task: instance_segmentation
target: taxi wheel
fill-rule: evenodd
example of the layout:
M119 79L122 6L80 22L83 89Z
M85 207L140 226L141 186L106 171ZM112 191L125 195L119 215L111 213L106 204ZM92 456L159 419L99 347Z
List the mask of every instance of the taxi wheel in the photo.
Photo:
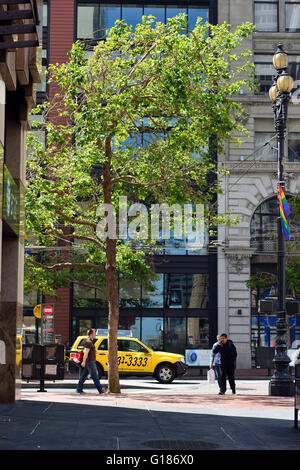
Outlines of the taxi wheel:
M172 382L176 376L175 371L172 365L166 363L164 364L159 364L157 368L155 374L156 379L161 383L166 384L168 384Z
M102 366L100 365L102 364L97 363L97 367L99 379L104 375L104 371Z

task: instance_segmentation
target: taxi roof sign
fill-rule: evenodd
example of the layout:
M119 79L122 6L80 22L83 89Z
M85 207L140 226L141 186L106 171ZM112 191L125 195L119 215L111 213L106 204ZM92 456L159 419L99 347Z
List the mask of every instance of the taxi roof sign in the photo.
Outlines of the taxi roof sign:
M132 331L130 330L118 330L117 335L120 336L132 337ZM108 336L108 330L106 329L97 329L96 331L96 335L99 336Z

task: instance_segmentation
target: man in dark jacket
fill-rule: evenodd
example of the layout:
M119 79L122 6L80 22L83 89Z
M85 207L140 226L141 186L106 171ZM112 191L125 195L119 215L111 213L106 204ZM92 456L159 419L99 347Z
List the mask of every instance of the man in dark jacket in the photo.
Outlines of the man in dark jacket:
M226 391L226 377L228 376L229 383L233 394L236 393L234 373L235 372L237 352L235 346L233 342L227 338L227 334L223 333L219 338L218 343L213 349L213 354L220 353L221 361L221 381L220 390L219 394L223 395Z

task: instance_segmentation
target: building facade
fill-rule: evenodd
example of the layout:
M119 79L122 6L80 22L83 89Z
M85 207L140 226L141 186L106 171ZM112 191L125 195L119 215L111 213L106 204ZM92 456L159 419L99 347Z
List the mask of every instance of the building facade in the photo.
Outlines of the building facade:
M21 380L20 373L20 361L16 364L16 330L22 327L23 299L24 260L24 201L25 179L26 143L26 133L29 128L29 111L34 105L34 84L40 81L39 71L37 65L37 48L39 44L39 3L35 1L29 2L1 2L0 9L0 269L0 402L11 402L19 397Z
M219 196L219 213L231 211L240 217L239 225L219 228L217 244L208 240L205 248L198 253L186 251L182 246L173 243L163 246L161 254L156 256L154 265L158 276L155 292L147 292L142 285L119 280L120 302L120 328L133 330L133 334L154 347L184 353L185 349L211 348L217 333L226 332L235 343L238 351L237 367L244 370L253 366L253 351L257 344L269 346L275 344L275 314L262 318L258 341L257 307L259 298L276 292L276 282L259 292L251 291L245 282L258 273L276 273L276 239L275 234L277 211L277 164L276 143L272 109L268 94L274 72L271 59L280 41L290 58L290 72L296 81L290 106L286 143L285 174L287 195L295 195L300 189L300 164L299 137L300 110L297 99L298 91L300 39L300 3L283 0L256 0L241 2L237 0L183 1L167 1L143 2L86 0L51 0L44 3L43 51L43 68L49 63L64 62L73 42L78 39L85 42L88 55L96 42L105 38L105 30L112 26L116 19L123 19L134 26L141 18L142 14L152 14L161 21L182 12L187 13L190 28L199 16L213 23L227 22L234 27L246 20L255 24L257 31L244 43L244 47L251 50L259 86L256 93L241 89L238 97L245 109L245 122L249 135L239 147L229 144L226 153L217 156L219 164L230 171L223 179L224 194ZM58 293L62 300L55 302L56 333L63 343L72 343L76 336L92 326L106 328L108 310L105 301L97 291L73 285L71 289L61 288ZM42 300L34 295L25 297L24 319L32 318L32 307ZM54 96L57 91L43 80L38 93L39 100ZM291 330L291 341L300 341L299 318L296 314L291 320L294 325ZM45 302L54 302L46 297Z
M297 97L299 84L300 18L300 3L282 0L241 2L233 0L225 0L218 4L218 23L226 21L234 27L246 19L255 24L257 32L245 42L245 47L252 51L256 77L259 82L258 91L250 94L241 89L239 98L245 109L245 121L249 134L240 147L228 146L227 153L219 157L220 165L224 165L231 173L224 178L224 194L219 199L219 211L231 210L233 214L240 216L240 224L228 228L220 227L218 239L224 244L218 250L218 330L226 331L235 343L239 354L237 367L248 368L253 364L253 349L258 343L257 303L255 297L276 296L277 286L274 280L260 292L251 292L246 283L250 277L259 273L269 273L276 275L277 261L276 225L278 213L277 190L277 156L273 112L268 93L275 70L272 63L272 58L277 48L278 43L282 43L289 56L289 71L295 81L289 106L284 164L285 190L286 195L295 195L300 189L300 154L299 149L300 125L300 109ZM274 346L276 314L271 313L261 317L260 346ZM300 339L299 316L294 314L289 320L291 325L291 346Z

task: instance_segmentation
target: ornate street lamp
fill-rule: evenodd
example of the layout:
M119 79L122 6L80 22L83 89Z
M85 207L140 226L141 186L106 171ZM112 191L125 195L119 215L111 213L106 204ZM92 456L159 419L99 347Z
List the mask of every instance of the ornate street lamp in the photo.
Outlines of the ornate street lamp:
M269 395L276 396L293 396L294 392L294 385L293 380L289 372L289 364L290 360L287 354L287 337L286 308L285 299L286 295L285 290L285 241L283 235L280 216L279 215L277 224L278 240L278 311L276 326L276 341L274 363L274 374L271 378L269 385ZM288 75L287 69L288 63L288 55L284 52L282 44L279 44L276 52L273 58L273 64L278 74L274 78L274 82L269 91L270 98L273 103L274 121L278 147L278 192L279 190L279 184L284 192L284 186L283 168L284 160L284 144L289 101L291 97L291 91L293 87L293 81L292 77Z

